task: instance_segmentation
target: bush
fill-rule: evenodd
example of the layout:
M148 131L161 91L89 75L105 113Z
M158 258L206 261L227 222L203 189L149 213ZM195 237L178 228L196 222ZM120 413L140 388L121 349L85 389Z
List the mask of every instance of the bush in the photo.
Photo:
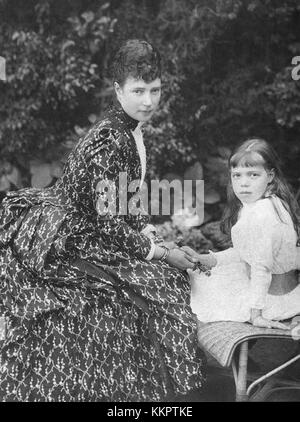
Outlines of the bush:
M0 2L0 11L5 23L0 29L0 39L5 47L1 54L7 59L7 82L1 84L2 91L0 109L0 146L2 160L12 164L27 174L23 183L30 184L29 174L36 169L36 162L41 160L40 167L44 164L56 164L56 172L59 173L57 159L63 164L66 155L78 138L78 131L77 127L88 122L88 117L97 106L96 92L104 85L100 77L103 63L99 58L105 49L105 42L113 28L113 20L106 15L107 5L101 3L95 12L89 11L80 12L80 2L77 2L77 11L70 7L72 2L29 1L25 3L18 0ZM85 7L94 2L86 2Z
M299 83L291 79L291 58L299 53L300 7L296 0L244 0L220 0L216 2L200 0L114 0L110 2L91 0L27 0L0 0L0 11L3 23L0 29L1 53L7 60L7 83L1 82L0 127L1 172L0 187L1 191L32 184L44 171L43 184L51 184L59 174L67 154L77 140L102 113L112 96L107 69L115 50L122 40L132 37L144 38L153 42L161 52L164 63L164 91L160 110L146 130L146 145L149 158L148 178L161 177L168 172L174 172L182 177L188 167L199 161L203 165L206 184L220 196L222 202L225 198L226 162L228 155L237 142L251 136L261 136L270 141L281 156L289 180L295 189L299 189L298 166L300 151L298 139L300 132L299 101Z

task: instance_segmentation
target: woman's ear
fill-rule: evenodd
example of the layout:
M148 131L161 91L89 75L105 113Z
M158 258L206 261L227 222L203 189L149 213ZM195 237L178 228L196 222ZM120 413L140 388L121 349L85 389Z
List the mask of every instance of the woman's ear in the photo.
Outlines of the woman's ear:
M122 92L121 88L118 82L114 82L114 89L118 100L120 101L120 97Z

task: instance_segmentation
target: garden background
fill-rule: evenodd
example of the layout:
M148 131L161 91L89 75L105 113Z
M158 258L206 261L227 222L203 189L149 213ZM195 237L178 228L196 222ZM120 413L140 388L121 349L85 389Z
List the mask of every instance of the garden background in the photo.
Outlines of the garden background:
M141 37L154 43L162 54L164 70L162 99L160 108L152 122L146 127L145 142L149 158L148 179L205 179L205 219L203 224L187 211L180 216L158 216L154 218L160 233L168 241L182 234L186 243L200 252L225 249L231 241L220 233L219 224L226 198L227 160L235 145L249 137L263 137L273 144L282 159L283 169L299 201L300 197L299 163L300 159L300 81L292 79L293 57L300 56L300 3L295 0L39 0L0 0L0 54L6 61L6 81L0 80L0 202L8 191L30 186L43 187L51 186L61 174L68 155L81 136L100 118L113 97L109 68L112 57L122 40ZM296 342L286 346L268 345L257 350L259 363L268 370L288 354L294 354ZM212 398L223 397L213 389ZM292 376L300 371L292 368Z
M155 217L160 232L168 241L182 233L186 243L200 251L225 248L229 241L219 232L219 222L225 204L227 175L226 166L228 157L236 144L249 137L263 137L272 143L281 157L286 175L299 199L300 117L300 83L292 79L292 58L300 53L300 4L295 0L110 0L0 0L0 55L6 59L6 81L0 81L0 200L7 191L29 186L40 187L51 186L60 175L68 154L78 140L101 115L112 98L109 63L120 42L128 38L144 38L154 43L162 54L164 69L162 103L152 122L146 127L145 142L149 158L148 179L205 179L205 223L198 226L194 216L185 215L175 218Z

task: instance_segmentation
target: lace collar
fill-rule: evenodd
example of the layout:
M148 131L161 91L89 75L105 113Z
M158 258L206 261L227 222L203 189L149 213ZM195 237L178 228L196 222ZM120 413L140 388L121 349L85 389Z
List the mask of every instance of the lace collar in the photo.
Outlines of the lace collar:
M128 130L134 131L138 125L139 121L134 119L127 114L120 105L114 105L110 107L108 111L109 115L113 115L123 127L123 124Z

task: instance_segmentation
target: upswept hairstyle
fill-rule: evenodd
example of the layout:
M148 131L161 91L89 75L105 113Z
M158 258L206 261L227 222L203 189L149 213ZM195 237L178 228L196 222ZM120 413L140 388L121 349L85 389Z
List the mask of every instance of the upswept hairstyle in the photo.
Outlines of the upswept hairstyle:
M131 39L126 41L118 50L115 56L111 66L113 81L118 82L121 87L124 84L128 76L138 79L142 79L147 83L151 82L157 78L161 78L161 58L157 49L147 41L135 39Z
M273 170L274 174L273 180L269 184L264 197L271 197L275 194L280 199L285 208L289 213L291 217L298 236L298 245L300 234L300 219L299 206L292 193L282 173L280 159L269 143L262 139L258 138L254 138L243 142L233 153L229 159L228 163L229 171L233 168L240 166L245 167L250 167L258 165L262 165L266 171ZM237 222L239 212L242 206L241 202L234 193L230 176L227 188L227 204L221 222L221 229L225 234L230 234L232 226ZM274 207L280 219L281 217L278 209Z

